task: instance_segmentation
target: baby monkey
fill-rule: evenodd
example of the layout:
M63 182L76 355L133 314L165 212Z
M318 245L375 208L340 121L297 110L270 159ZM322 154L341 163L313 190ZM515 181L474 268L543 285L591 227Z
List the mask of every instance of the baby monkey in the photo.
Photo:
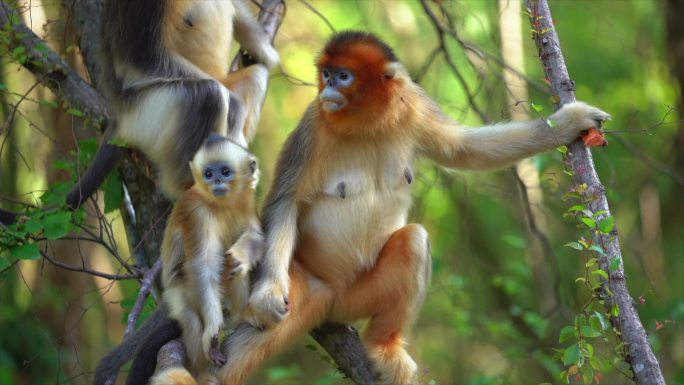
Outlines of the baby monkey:
M182 330L182 339L187 351L190 372L198 374L211 364L219 366L226 362L226 358L219 349L219 335L222 328L233 324L245 307L249 294L250 285L248 272L260 261L263 254L263 235L256 215L255 200L255 190L259 174L255 157L240 145L223 136L213 135L207 138L190 163L194 183L177 201L169 218L164 237L161 253L163 259L162 282L164 289L162 297L169 307L171 318L177 320Z

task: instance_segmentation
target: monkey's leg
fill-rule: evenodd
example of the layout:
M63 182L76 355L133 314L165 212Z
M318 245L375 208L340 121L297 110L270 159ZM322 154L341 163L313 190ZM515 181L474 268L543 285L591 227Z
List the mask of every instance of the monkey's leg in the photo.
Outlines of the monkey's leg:
M294 261L290 269L290 304L292 308L287 317L273 327L261 331L246 323L241 324L234 333L230 335L224 343L223 350L228 360L219 370L217 375L222 385L238 385L243 384L250 374L266 359L281 351L299 336L325 321L333 296L332 291L320 281L310 274Z
M229 130L232 137L242 143L239 139L238 135L243 136L245 141L244 145L248 144L254 137L259 120L262 107L266 94L268 82L268 71L264 65L258 64L254 64L229 74L222 82L226 87L242 101L244 109L243 115L237 114L233 114L234 118L231 120ZM242 128L242 132L236 131ZM231 110L234 106L231 104Z
M394 232L384 246L373 269L361 275L351 288L337 296L331 319L342 319L371 318L364 332L363 338L368 348L370 358L379 376L377 384L398 385L415 384L417 366L405 350L402 335L413 324L423 303L431 273L431 258L430 245L427 232L421 225L410 224Z

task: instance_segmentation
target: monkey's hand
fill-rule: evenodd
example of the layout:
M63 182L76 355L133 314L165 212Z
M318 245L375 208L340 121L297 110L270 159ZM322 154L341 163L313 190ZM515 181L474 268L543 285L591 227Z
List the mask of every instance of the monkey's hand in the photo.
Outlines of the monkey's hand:
M249 271L251 267L250 259L249 255L245 254L241 248L232 247L227 251L225 252L226 260L226 272L225 279L231 280L245 276Z
M227 357L220 351L219 344L219 339L218 334L216 334L212 336L211 335L210 346L207 352L207 357L212 363L218 367L223 366L227 361Z
M555 136L560 144L567 144L579 138L582 133L592 127L600 128L603 122L610 119L609 114L599 109L582 102L573 102L564 105L548 119L552 127Z
M248 305L243 314L243 319L256 328L263 329L271 326L279 322L289 314L289 305L288 296L289 282L285 280L270 279L266 278L258 281L253 290L249 299Z

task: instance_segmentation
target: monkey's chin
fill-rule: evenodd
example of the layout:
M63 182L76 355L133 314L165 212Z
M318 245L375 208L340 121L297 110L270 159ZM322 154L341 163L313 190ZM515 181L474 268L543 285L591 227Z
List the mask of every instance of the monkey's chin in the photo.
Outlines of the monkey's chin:
M345 105L345 103L339 103L328 101L324 101L322 104L322 109L326 112L337 112L341 110Z

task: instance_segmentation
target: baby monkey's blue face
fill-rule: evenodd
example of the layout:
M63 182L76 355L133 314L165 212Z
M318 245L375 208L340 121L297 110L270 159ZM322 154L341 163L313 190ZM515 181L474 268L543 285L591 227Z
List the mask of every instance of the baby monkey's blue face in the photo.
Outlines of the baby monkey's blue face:
M216 197L221 197L227 195L230 191L229 182L235 179L235 171L231 166L224 162L214 162L205 166L203 174L204 180L212 192Z

